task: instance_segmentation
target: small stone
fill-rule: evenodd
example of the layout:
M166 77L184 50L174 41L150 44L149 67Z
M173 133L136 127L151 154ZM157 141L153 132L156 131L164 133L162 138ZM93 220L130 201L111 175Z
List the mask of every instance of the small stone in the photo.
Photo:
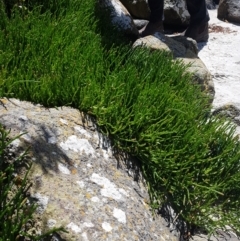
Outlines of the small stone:
M71 174L70 170L65 166L61 163L59 163L58 166L59 171L63 173L64 174L68 175Z
M120 222L125 224L126 222L126 217L125 212L122 211L122 210L115 208L114 208L113 212L113 216Z
M92 196L91 201L96 202L100 202L100 199L96 196L94 197L93 198Z
M56 225L57 221L53 219L49 219L47 222L47 226L50 228L52 228Z
M60 122L63 124L68 125L68 121L64 120L65 119L60 118Z
M110 224L106 222L103 222L102 224L102 228L107 232L111 232L112 228Z
M81 228L72 222L68 224L67 227L68 228L75 232L76 233L80 233L81 232Z
M80 187L80 188L84 188L85 184L83 181L76 181L77 183Z

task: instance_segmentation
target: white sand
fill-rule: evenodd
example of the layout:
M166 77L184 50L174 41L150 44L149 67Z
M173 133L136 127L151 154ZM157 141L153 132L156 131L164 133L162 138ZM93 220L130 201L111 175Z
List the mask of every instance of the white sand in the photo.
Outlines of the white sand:
M222 20L217 19L217 10L209 10L210 20L210 28L209 41L206 43L198 43L199 52L199 56L209 70L212 76L214 82L215 90L215 97L213 103L213 109L221 107L225 105L233 105L240 109L240 25L236 25L231 23L220 21ZM216 28L220 28L215 26L221 26L223 31L217 32L211 32L211 29ZM240 134L240 125L237 129L237 133Z

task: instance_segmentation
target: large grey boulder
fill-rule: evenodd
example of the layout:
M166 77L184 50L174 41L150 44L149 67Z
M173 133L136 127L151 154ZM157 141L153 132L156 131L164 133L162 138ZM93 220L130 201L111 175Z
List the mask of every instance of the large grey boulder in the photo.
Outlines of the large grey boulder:
M230 22L240 23L240 0L220 0L219 6L218 9L218 18L222 20L226 20Z
M153 216L149 204L148 192L136 162L125 154L114 153L109 139L99 133L95 123L82 113L75 109L66 107L54 108L47 108L27 102L14 99L1 99L0 112L0 121L7 129L11 129L11 136L25 132L27 133L13 143L20 152L28 146L30 147L29 157L33 163L30 180L33 184L29 194L32 201L37 202L38 206L36 215L37 225L37 233L52 227L64 226L69 233L61 233L61 239L56 237L51 240L82 241L118 241L127 240L131 241L140 240L146 241L150 240L177 241L177 237L172 234L167 227L167 223L158 215Z
M198 57L198 50L197 46L196 41L190 38L186 38L183 36L174 36L170 37L160 33L156 33L156 34L144 37L145 38L140 38L133 43L133 48L140 47L151 48L149 49L155 50L166 51L173 56L176 60L180 61L184 64L189 66L186 70L192 74L193 83L200 85L202 91L206 92L206 94L210 96L210 100L213 101L215 92L214 90L214 86L211 75L209 71L206 67L204 63Z
M168 52L173 55L174 58L184 57L187 58L197 58L197 54L198 50L197 49L196 42L190 38L188 39L182 36L179 36L179 41L175 40L177 38L171 37L169 37L165 35L160 33L155 33L157 34L147 36L136 40L133 45L133 48L138 47L146 47L155 50L163 50ZM182 39L186 39L186 43L188 43L188 46L186 47L180 42Z
M116 26L119 30L124 32L125 34L132 35L138 35L138 31L133 21L133 19L129 12L119 0L99 0L99 3L100 7L109 9L111 14L111 18L112 24Z

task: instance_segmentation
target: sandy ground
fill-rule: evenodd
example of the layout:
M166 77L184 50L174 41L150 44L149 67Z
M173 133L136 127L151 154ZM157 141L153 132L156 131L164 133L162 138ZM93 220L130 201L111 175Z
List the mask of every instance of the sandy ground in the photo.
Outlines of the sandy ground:
M215 90L215 97L213 103L213 109L228 105L232 105L240 109L240 25L230 23L221 21L217 17L217 9L213 10L209 10L210 19L209 26L209 41L206 43L198 43L199 52L199 56L209 70L212 76L214 82ZM240 136L240 125L237 129L237 132Z

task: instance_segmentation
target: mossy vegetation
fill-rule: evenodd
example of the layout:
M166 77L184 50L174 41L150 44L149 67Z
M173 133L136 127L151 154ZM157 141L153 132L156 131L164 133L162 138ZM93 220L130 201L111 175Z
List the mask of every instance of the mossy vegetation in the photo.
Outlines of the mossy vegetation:
M199 86L192 84L191 77L186 71L186 67L180 62L174 62L169 55L163 52L153 52L141 49L132 49L129 41L109 25L109 19L96 6L96 0L42 1L38 0L33 5L31 1L16 4L6 13L4 4L1 5L0 34L0 95L35 102L50 107L66 105L77 108L95 117L99 126L110 137L117 148L138 158L141 162L142 170L148 186L152 207L156 208L165 203L170 204L178 215L190 226L200 226L210 233L220 228L230 227L239 234L240 230L239 220L240 214L239 196L240 192L240 142L234 135L234 126L223 118L211 116L208 97L200 91Z

